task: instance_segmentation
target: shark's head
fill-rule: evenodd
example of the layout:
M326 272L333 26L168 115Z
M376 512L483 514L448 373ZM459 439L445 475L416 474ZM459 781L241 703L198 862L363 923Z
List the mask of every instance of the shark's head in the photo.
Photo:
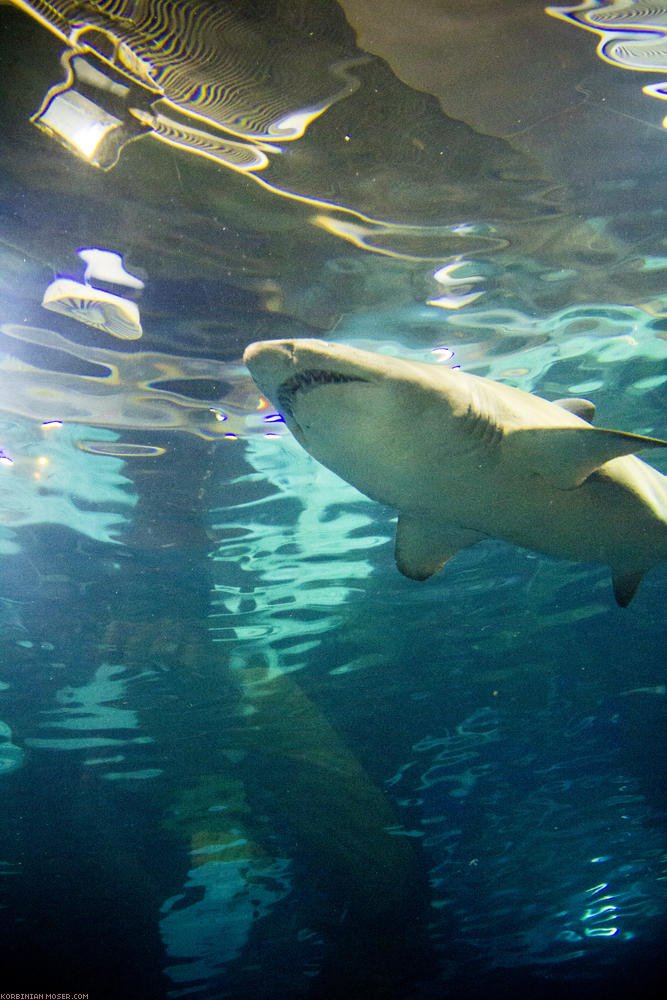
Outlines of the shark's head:
M244 361L261 391L278 409L292 432L301 438L323 407L334 408L344 400L352 407L359 394L348 390L351 385L356 390L369 383L371 376L367 366L356 355L361 353L350 349L316 340L268 340L251 344L244 353Z
M397 506L405 491L414 488L411 478L416 433L422 434L438 396L439 448L446 437L446 408L442 406L442 371L434 366L411 362L318 340L300 339L254 342L245 351L244 360L260 390L280 412L293 435L312 456L369 495ZM397 495L388 495L383 484L390 482ZM388 480L387 470L393 471Z

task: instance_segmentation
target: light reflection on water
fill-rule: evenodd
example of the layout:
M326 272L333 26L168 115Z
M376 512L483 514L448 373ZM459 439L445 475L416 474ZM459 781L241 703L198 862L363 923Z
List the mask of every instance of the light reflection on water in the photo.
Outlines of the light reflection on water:
M51 330L4 324L0 329L2 333L24 345L36 345L61 352L65 360L77 359L89 363L100 371L95 375L77 375L26 364L21 358L20 346L14 355L4 354L3 373L6 387L4 404L6 411L41 421L56 417L60 420L73 420L112 429L125 428L137 431L178 429L213 439L238 427L235 416L256 427L264 425L261 417L253 422L250 418L258 405L258 396L246 372L238 366L226 366L217 361L151 352L126 353L106 348L98 348L71 341ZM213 392L217 386L226 386L227 371L235 382L227 396L201 400L164 388L171 382L208 381ZM229 424L222 425L221 416L231 419ZM254 400L252 406L246 401L249 396Z
M593 776L599 762L588 756L589 777L579 777L573 769L567 779L550 777L554 770L567 774L567 764L543 767L528 731L543 722L538 715L526 720L520 744L509 748L504 713L487 708L461 723L452 734L422 741L413 748L418 755L410 770L405 766L392 782L405 795L418 794L427 811L424 847L443 858L430 872L436 911L456 907L463 939L502 969L529 964L543 969L573 962L564 979L590 975L574 961L587 955L586 939L616 937L628 943L636 937L638 927L661 917L663 897L657 882L652 886L641 877L664 866L663 838L645 827L638 858L637 827L623 824L623 820L650 824L651 811L641 794L619 796L602 770ZM459 829L452 829L452 816L464 814L448 800L476 794L489 802L485 815L490 826L478 835L472 850ZM605 848L608 855L589 858L605 881L583 889L591 875L585 856L585 841L594 849ZM508 788L496 758L512 762L516 787ZM481 909L476 903L481 878L494 884ZM467 903L461 908L461 897L450 892L454 875L462 882ZM610 766L609 750L599 741L600 764ZM619 776L618 785L625 794L637 784ZM526 769L537 779L533 788L518 777ZM513 796L511 823L503 804L503 795ZM499 933L498 928L509 915L515 930ZM517 843L522 843L522 870L516 867ZM425 771L419 757L426 752L432 762ZM423 796L428 785L438 786L437 795ZM613 963L613 952L600 957L603 963ZM441 814L430 815L436 803L440 804ZM627 803L632 802L633 816L627 815ZM568 850L568 843L578 845L575 852ZM419 785L413 784L420 769Z
M601 568L558 562L490 541L462 553L427 585L403 580L392 563L393 513L356 493L300 450L237 362L247 342L274 336L316 336L495 378L548 397L591 396L601 425L664 437L665 317L661 166L639 77L603 66L571 23L622 9L586 4L564 25L535 5L508 3L489 20L482 5L410 3L383 17L384 3L182 4L193 15L179 36L173 3L50 5L89 25L74 46L65 29L49 34L24 14L48 6L28 1L0 7L12 100L4 99L0 258L0 771L7 803L0 826L3 938L21 970L45 960L55 983L120 997L396 996L396 1000L530 994L557 987L608 990L619 977L642 986L656 967L665 912L664 811L656 764L664 715L660 568L648 575L630 612L615 608ZM66 135L67 87L86 93L106 137L87 163ZM126 302L141 291L141 325L117 326L92 284L119 286ZM77 252L87 269L66 309L43 312L44 289L81 275ZM133 33L131 15L159 21ZM360 49L371 28L379 56ZM222 35L197 32L219 18ZM223 59L234 36L238 59Z

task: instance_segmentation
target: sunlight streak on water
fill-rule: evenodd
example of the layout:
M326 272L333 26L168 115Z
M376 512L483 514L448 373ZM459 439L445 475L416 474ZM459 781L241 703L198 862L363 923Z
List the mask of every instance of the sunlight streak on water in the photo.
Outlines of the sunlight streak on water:
M229 562L238 566L249 585L236 588L220 585L213 590L210 628L214 641L246 640L244 658L251 659L255 641L260 640L263 654L273 650L272 665L267 679L278 673L302 669L309 661L303 656L317 645L315 637L304 645L303 638L328 632L340 623L340 609L363 593L364 582L373 571L366 552L386 542L386 535L376 533L373 504L305 454L289 436L278 444L257 436L246 443L246 459L262 471L238 479L234 485L240 491L258 481L268 481L281 489L272 495L212 510L212 532L223 534L213 558L218 576ZM344 558L338 559L344 539Z

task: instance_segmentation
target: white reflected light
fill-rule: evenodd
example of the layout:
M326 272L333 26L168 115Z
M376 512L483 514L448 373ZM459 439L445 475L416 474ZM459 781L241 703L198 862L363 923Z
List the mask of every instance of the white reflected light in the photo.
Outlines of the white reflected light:
M450 309L458 309L473 302L483 294L483 290L466 292L456 292L456 286L468 286L478 283L484 279L479 275L463 277L454 277L455 272L461 268L469 266L470 262L466 260L460 259L442 266L433 273L433 277L437 283L449 290L442 295L427 301L427 305Z
M324 109L318 109L314 111L312 110L301 111L292 113L279 120L271 124L268 131L271 136L278 137L285 139L302 137L312 120L320 115Z
M427 305L450 309L458 309L473 302L484 294L483 290L460 295L453 294L445 295L427 301Z
M119 119L105 111L76 91L70 90L56 95L34 120L40 128L89 161L94 162L99 146L107 135L123 124Z
M104 331L121 339L132 340L139 339L143 334L138 307L134 302L106 291L65 278L58 278L47 287L42 302L43 307L52 311L63 314L85 324Z
M446 361L451 359L454 355L454 351L446 347L439 347L433 349L431 353L437 356L439 361Z
M585 921L592 919L595 919L605 913L615 912L618 908L614 905L609 904L605 906L600 906L596 908L586 909L580 920Z
M471 262L464 260L458 260L453 263L441 266L433 273L433 277L439 284L447 286L454 285L478 283L484 279L479 275L475 275L468 277L454 277L454 272L458 270L462 267L469 266Z
M102 441L98 440L79 440L75 443L80 450L97 455L103 455L118 458L153 457L165 454L166 449L164 447L131 443Z
M140 290L144 288L144 283L141 279L127 271L124 266L122 255L116 252L97 248L85 248L77 251L78 256L83 260L86 265L84 276L84 281L88 283L95 280L100 280Z

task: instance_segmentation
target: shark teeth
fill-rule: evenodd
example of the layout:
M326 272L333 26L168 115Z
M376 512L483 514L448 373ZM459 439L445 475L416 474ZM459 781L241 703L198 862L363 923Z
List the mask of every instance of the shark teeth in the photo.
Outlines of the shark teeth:
M280 385L277 395L278 408L284 415L293 416L293 403L296 393L303 390L308 391L326 384L340 384L354 382L365 382L369 380L356 376L346 375L326 369L309 369L292 376Z

